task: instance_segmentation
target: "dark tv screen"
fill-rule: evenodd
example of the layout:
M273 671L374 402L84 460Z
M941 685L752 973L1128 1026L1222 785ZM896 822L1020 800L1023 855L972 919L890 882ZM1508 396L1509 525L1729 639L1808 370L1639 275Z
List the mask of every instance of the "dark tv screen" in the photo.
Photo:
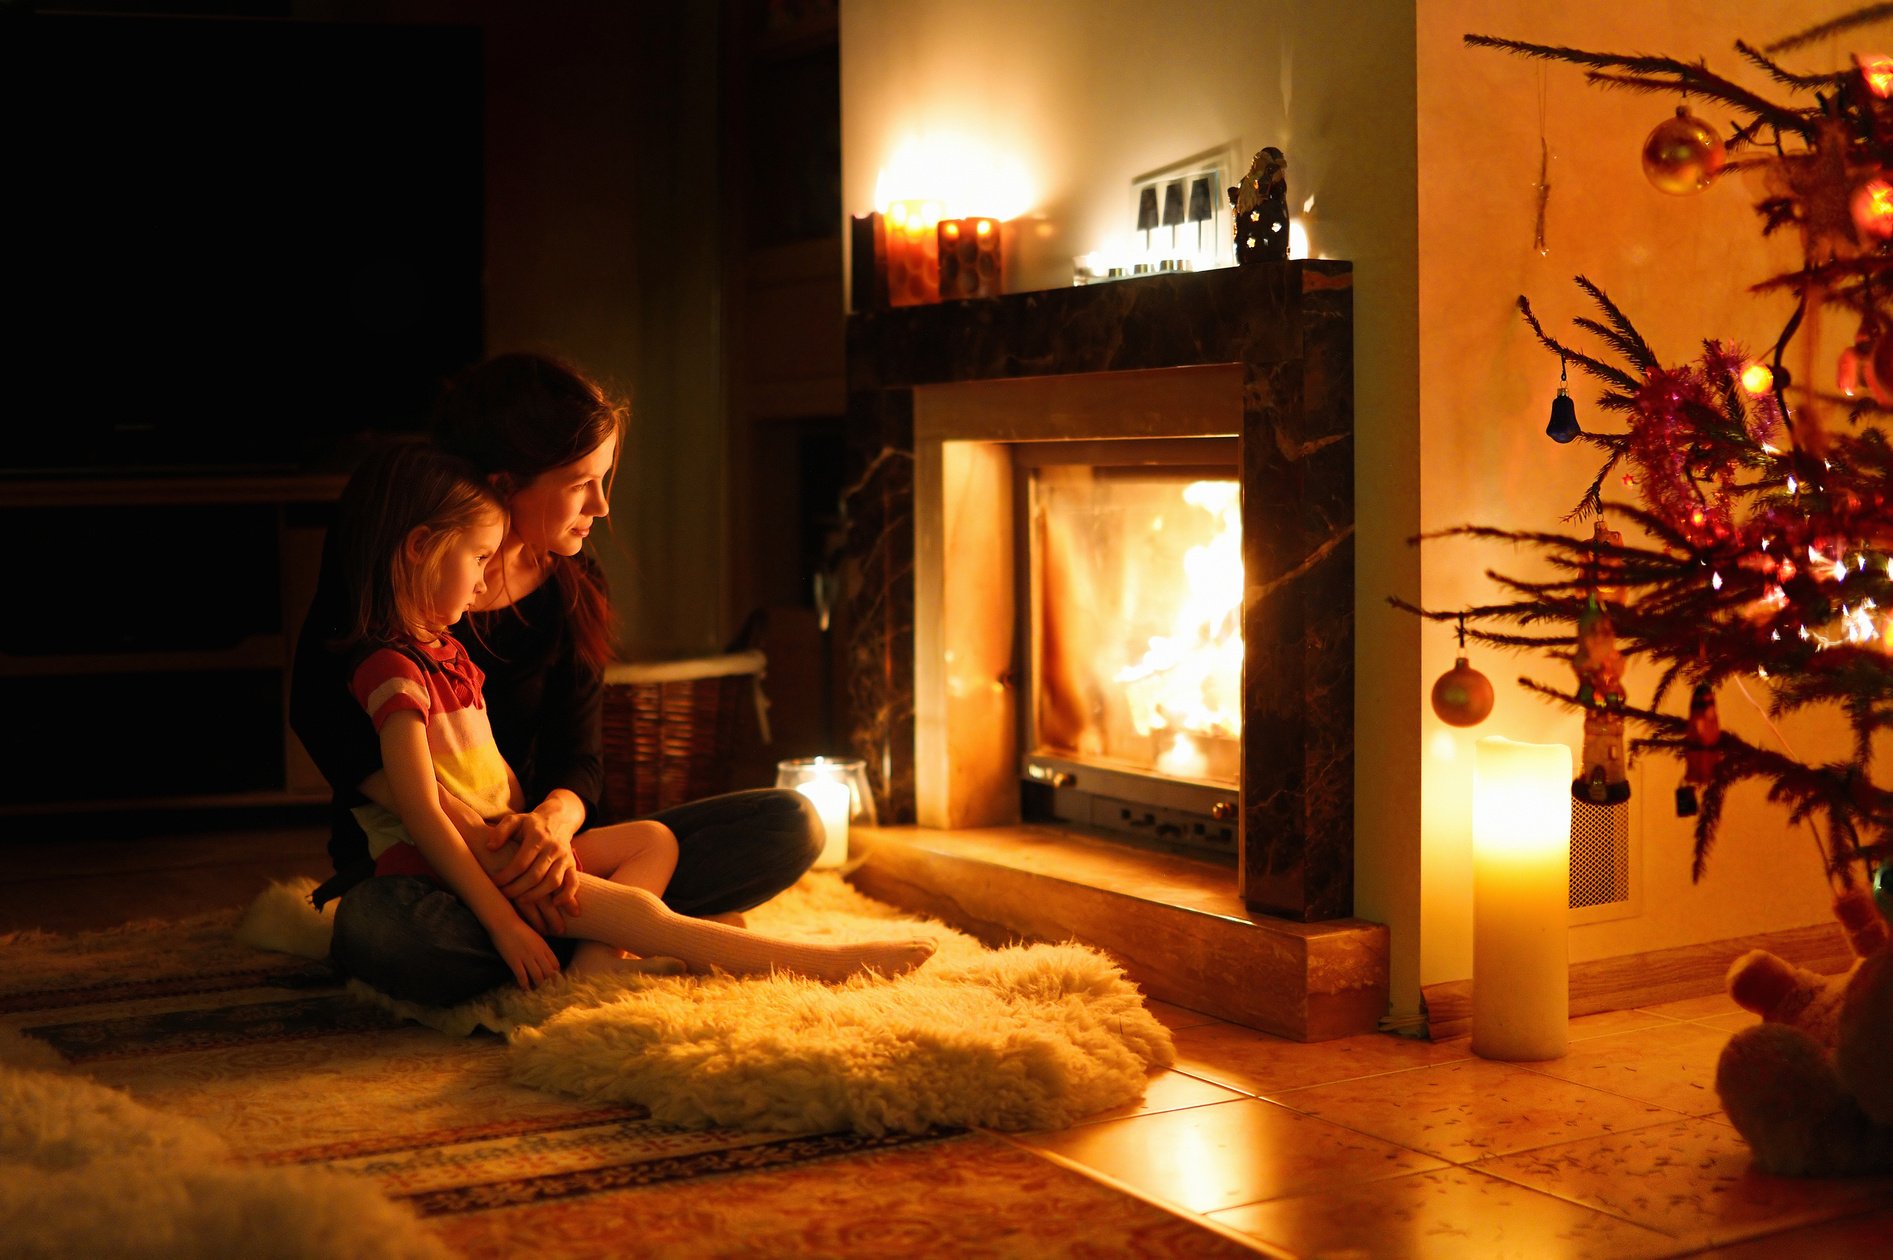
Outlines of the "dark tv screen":
M13 344L1 392L0 470L15 473L288 470L333 464L363 435L420 428L440 381L482 353L483 158L481 36L475 28L37 14L0 22L6 168L15 174L0 217L9 262L0 288Z

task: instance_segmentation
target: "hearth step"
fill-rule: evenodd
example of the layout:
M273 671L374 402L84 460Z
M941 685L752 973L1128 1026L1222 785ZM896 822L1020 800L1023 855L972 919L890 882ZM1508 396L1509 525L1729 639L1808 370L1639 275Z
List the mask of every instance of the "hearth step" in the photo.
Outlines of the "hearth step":
M859 862L847 877L865 893L887 903L938 918L993 945L1027 940L1079 941L1110 953L1148 996L1251 1028L1307 1042L1374 1031L1388 1004L1388 934L1385 926L1355 919L1302 923L1252 913L1235 893L1235 871L1213 862L1118 846L1045 825L1022 825L953 830L910 827L856 828L851 837Z

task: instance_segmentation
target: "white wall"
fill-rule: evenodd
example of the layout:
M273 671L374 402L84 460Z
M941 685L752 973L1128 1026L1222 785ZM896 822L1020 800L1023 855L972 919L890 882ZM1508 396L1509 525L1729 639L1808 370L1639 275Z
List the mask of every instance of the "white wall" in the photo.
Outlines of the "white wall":
M1677 100L1588 87L1580 70L1462 46L1467 32L1598 50L1708 58L1711 68L1754 88L1774 91L1740 65L1730 46L1738 36L1763 44L1816 17L1770 0L1651 0L1636 6L1550 6L1518 0L1427 0L1419 5L1419 110L1421 519L1428 530L1471 522L1531 529L1556 528L1596 472L1596 460L1580 446L1558 447L1542 434L1558 375L1558 360L1536 344L1512 304L1525 293L1549 332L1583 338L1569 318L1592 313L1570 279L1585 274L1611 294L1668 364L1694 359L1704 336L1735 340L1759 349L1777 336L1791 305L1750 295L1746 286L1797 262L1793 240L1760 241L1745 179L1729 178L1697 197L1673 197L1653 190L1639 168L1643 138ZM1829 901L1810 838L1791 832L1758 786L1736 790L1704 883L1689 884L1690 822L1675 817L1671 798L1681 767L1661 757L1643 762L1631 775L1644 846L1644 914L1573 929L1570 955L1577 961L1826 921ZM1427 742L1424 776L1424 977L1428 983L1470 975L1470 775L1473 739L1483 734L1580 746L1580 719L1521 692L1513 682L1521 673L1568 688L1572 675L1563 663L1472 648L1473 663L1495 681L1499 700L1488 722L1461 734L1434 719L1425 695L1456 651L1448 627L1427 629L1421 672L1400 691L1423 713ZM1485 570L1530 571L1523 552L1452 541L1423 548L1424 603L1453 608L1498 597ZM1547 255L1532 247L1539 159L1541 132L1552 148ZM1748 740L1771 739L1755 711L1727 687L1718 700L1722 723ZM1574 376L1572 392L1586 427L1619 428L1589 404L1596 390ZM1834 736L1816 723L1796 723L1785 731L1804 755ZM1811 70L1844 64L1845 46L1812 49L1793 64ZM1627 684L1633 702L1647 703L1654 678L1633 672ZM1721 128L1731 112L1699 101L1697 111ZM1686 689L1667 703L1676 712L1688 701Z
M1411 695L1419 668L1418 625L1384 608L1387 593L1417 591L1419 558L1403 544L1419 521L1414 36L1412 5L1391 0L1348 0L1320 5L1264 5L1251 0L1189 0L1164 6L1121 0L1054 3L995 0L848 0L841 6L843 210L854 215L873 209L878 171L909 137L947 129L977 137L1024 166L1035 189L1032 218L1009 289L1069 284L1072 258L1126 231L1132 177L1204 150L1231 144L1244 159L1267 144L1288 154L1291 206L1315 194L1310 247L1355 268L1358 569L1356 912L1393 928L1396 1001L1410 1009L1417 1003L1419 918L1419 716L1410 703L1384 700Z

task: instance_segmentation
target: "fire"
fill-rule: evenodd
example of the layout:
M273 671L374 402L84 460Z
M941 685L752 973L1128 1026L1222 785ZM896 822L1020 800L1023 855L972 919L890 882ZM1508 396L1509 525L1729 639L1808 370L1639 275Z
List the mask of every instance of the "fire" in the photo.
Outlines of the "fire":
M1182 495L1185 505L1210 515L1220 528L1209 542L1188 548L1182 559L1182 590L1176 600L1168 634L1149 637L1142 658L1117 673L1136 733L1157 738L1164 746L1155 763L1158 771L1184 777L1203 777L1209 770L1209 757L1202 745L1204 739L1236 740L1241 733L1242 603L1243 579L1239 485L1233 481L1195 481L1186 486ZM1163 530L1160 516L1152 524L1152 533Z

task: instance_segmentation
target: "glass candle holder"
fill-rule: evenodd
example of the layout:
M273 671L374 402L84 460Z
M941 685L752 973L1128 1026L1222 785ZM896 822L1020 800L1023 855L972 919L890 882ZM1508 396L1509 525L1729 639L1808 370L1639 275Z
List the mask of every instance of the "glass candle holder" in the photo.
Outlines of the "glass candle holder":
M848 856L850 823L855 821L872 826L877 820L863 759L814 757L788 760L778 763L776 786L792 788L806 796L815 807L822 823L825 838L822 850L814 864L817 869L840 867Z

